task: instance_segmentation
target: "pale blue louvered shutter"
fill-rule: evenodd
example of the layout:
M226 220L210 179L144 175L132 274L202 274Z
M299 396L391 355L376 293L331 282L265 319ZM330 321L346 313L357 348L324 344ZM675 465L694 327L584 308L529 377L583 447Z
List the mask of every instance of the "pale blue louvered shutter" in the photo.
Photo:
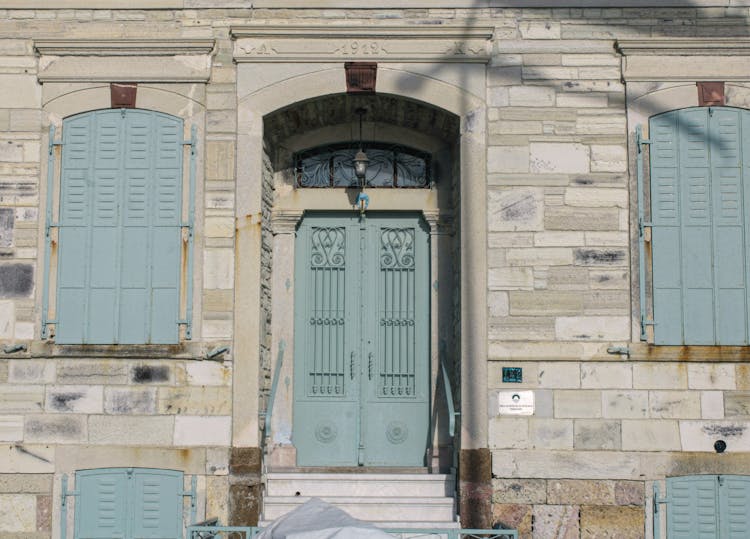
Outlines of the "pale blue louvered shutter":
M747 539L750 535L750 476L725 475L720 477L719 500L721 539Z
M746 191L743 187L742 164L743 117L748 114L737 109L717 107L702 107L669 112L652 118L650 122L651 143L651 191L653 234L653 279L655 344L710 344L740 345L748 343L747 246Z
M718 482L716 476L692 476L667 478L667 538L672 539L718 539L718 512L717 508Z
M75 539L128 539L128 510L127 506L128 488L128 479L125 469L80 470L76 475L76 489L78 493L75 504Z
M132 529L132 539L177 539L182 537L183 477L182 472L167 470L136 469L133 476L134 481L132 494L134 519Z
M58 324L56 338L58 343L128 344L145 343L174 343L178 341L182 162L182 120L156 112L136 110L104 110L81 115L65 120L61 196L57 311Z

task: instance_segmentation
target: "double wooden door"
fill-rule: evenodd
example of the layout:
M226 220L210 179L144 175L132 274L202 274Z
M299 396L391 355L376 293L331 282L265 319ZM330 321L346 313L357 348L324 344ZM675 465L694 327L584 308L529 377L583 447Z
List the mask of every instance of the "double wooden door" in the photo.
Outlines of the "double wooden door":
M429 235L419 214L349 214L323 214L306 216L297 233L295 261L295 316L293 441L297 451L297 464L303 466L424 466L429 427Z

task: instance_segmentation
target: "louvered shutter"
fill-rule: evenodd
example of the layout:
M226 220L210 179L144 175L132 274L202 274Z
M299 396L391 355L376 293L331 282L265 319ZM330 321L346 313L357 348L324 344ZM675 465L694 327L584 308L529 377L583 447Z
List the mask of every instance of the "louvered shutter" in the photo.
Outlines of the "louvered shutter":
M59 249L57 317L58 323L56 339L58 343L84 343L101 344L174 343L178 341L182 156L182 120L150 111L130 110L105 110L80 115L64 121L64 134Z
M716 476L688 476L667 479L668 504L667 509L667 538L672 539L719 539L718 530L717 492L718 484Z
M653 295L656 344L739 345L748 343L746 237L747 219L745 212L747 193L743 186L742 159L743 121L747 122L748 113L729 108L703 107L669 112L652 118L650 122L651 148L651 193L653 232Z
M135 470L133 478L133 497L134 517L132 539L177 539L182 537L182 507L183 473L169 470Z
M79 493L75 505L75 539L128 539L128 511L127 507L128 487L127 475L125 470L104 469L79 471L76 475L76 489Z
M719 493L721 539L747 539L750 535L750 477L728 475L721 478Z

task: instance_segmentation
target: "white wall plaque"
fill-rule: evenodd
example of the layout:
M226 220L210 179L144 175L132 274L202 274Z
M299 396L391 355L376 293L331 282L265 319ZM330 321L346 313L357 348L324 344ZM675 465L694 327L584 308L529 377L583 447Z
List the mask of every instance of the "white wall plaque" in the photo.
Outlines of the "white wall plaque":
M535 406L534 403L534 391L502 391L498 393L499 415L533 415Z

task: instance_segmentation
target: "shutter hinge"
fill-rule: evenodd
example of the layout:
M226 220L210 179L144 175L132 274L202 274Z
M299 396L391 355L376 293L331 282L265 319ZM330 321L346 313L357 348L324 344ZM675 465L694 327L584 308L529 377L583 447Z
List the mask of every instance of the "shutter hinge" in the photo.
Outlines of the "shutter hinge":
M642 128L640 124L636 128L635 133L637 149L637 153L642 153L642 149L641 145L648 145L652 144L652 140L643 137L642 132Z
M197 125L193 125L191 128L191 139L183 140L182 144L185 146L191 146L191 155L195 155L196 150L197 146Z
M67 496L79 496L80 492L77 490L73 490L69 491L67 488L68 483L68 479L67 475L63 475L61 481L61 506L66 508L67 504Z
M188 496L191 498L190 503L191 510L190 523L191 525L195 523L196 518L197 506L197 476L193 475L191 479L191 489L188 491L182 491L177 494L182 497Z

